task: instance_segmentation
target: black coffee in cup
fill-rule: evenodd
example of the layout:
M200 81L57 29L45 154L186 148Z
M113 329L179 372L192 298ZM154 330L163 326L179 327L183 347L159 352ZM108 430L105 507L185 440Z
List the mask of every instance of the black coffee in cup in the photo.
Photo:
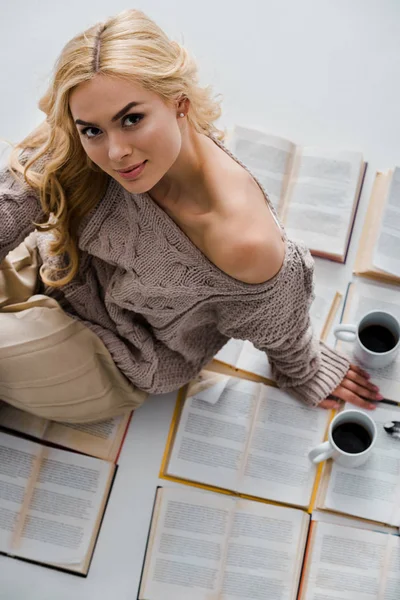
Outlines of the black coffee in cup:
M351 422L342 422L337 425L332 433L333 440L338 448L345 452L352 454L358 454L364 452L371 445L372 441L371 435L367 429L359 423Z
M373 352L380 353L388 352L394 348L398 341L392 331L383 325L371 324L359 331L359 338L364 347Z

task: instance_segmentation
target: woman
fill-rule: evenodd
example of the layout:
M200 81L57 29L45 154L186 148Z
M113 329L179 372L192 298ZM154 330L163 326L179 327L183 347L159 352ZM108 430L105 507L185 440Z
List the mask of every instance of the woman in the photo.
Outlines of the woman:
M66 45L56 65L53 81L40 104L47 120L17 146L0 180L0 357L0 397L18 407L48 418L74 422L103 418L140 405L149 393L173 391L194 377L230 337L249 340L268 354L277 382L306 403L329 408L338 406L338 400L347 400L359 406L373 408L369 400L380 400L377 388L368 381L368 375L313 337L308 312L312 297L313 261L305 248L287 239L264 192L244 166L222 146L222 133L214 126L221 109L208 90L198 86L196 67L184 48L172 41L143 13L131 9L75 37ZM36 278L39 263L41 278Z

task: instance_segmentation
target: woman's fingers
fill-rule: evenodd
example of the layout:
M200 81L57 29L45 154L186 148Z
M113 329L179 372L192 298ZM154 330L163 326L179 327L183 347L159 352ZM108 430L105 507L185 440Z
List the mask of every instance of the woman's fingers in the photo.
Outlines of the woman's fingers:
M329 410L334 410L340 408L341 404L340 402L333 400L329 399L328 399L321 401L318 405L318 407Z
M350 364L350 370L351 370L357 373L362 376L366 379L370 379L370 377L369 373L357 365L353 364Z
M351 368L350 368L346 376L345 380L347 379L352 381L366 389L374 392L379 395L379 391L378 387L371 382L361 374L359 372L355 371Z
M378 401L381 397L379 393L363 386L362 380L353 380L348 376L341 382L341 386L353 392L359 396L363 398L369 399L374 401ZM359 383L355 382L358 381Z
M356 364L350 364L349 370L339 386L333 391L331 396L321 402L319 406L326 409L338 409L341 405L340 401L351 403L361 408L369 410L374 410L377 406L373 403L384 398L380 395L378 387L373 384L369 379L369 374Z
M332 393L335 397L339 398L345 402L349 402L361 408L372 410L376 408L375 404L367 400L365 400L356 393L347 388L343 386L343 381L342 384L335 389Z

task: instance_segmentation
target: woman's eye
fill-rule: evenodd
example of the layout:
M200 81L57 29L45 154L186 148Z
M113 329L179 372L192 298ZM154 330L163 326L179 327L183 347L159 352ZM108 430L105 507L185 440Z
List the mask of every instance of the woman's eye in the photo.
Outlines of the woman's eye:
M131 114L123 117L123 127L131 127L136 125L143 119L144 115L142 114ZM101 130L96 127L86 127L80 132L85 138L92 139L98 137L101 132Z
M140 114L131 114L126 116L125 116L123 120L124 124L129 127L129 126L136 125L140 121L143 119L144 115Z
M81 134L90 139L97 137L97 136L100 131L98 128L92 127L87 127L81 131Z

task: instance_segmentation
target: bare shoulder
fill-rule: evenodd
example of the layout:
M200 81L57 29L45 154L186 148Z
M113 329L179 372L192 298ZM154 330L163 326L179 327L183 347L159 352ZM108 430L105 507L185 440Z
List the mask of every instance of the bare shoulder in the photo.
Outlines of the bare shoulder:
M277 274L283 264L285 248L280 230L275 221L261 189L247 171L235 163L234 167L230 169L223 181L223 186L216 188L217 198L216 209L209 221L204 238L208 256L220 269L236 279L246 283L255 284L267 281Z

